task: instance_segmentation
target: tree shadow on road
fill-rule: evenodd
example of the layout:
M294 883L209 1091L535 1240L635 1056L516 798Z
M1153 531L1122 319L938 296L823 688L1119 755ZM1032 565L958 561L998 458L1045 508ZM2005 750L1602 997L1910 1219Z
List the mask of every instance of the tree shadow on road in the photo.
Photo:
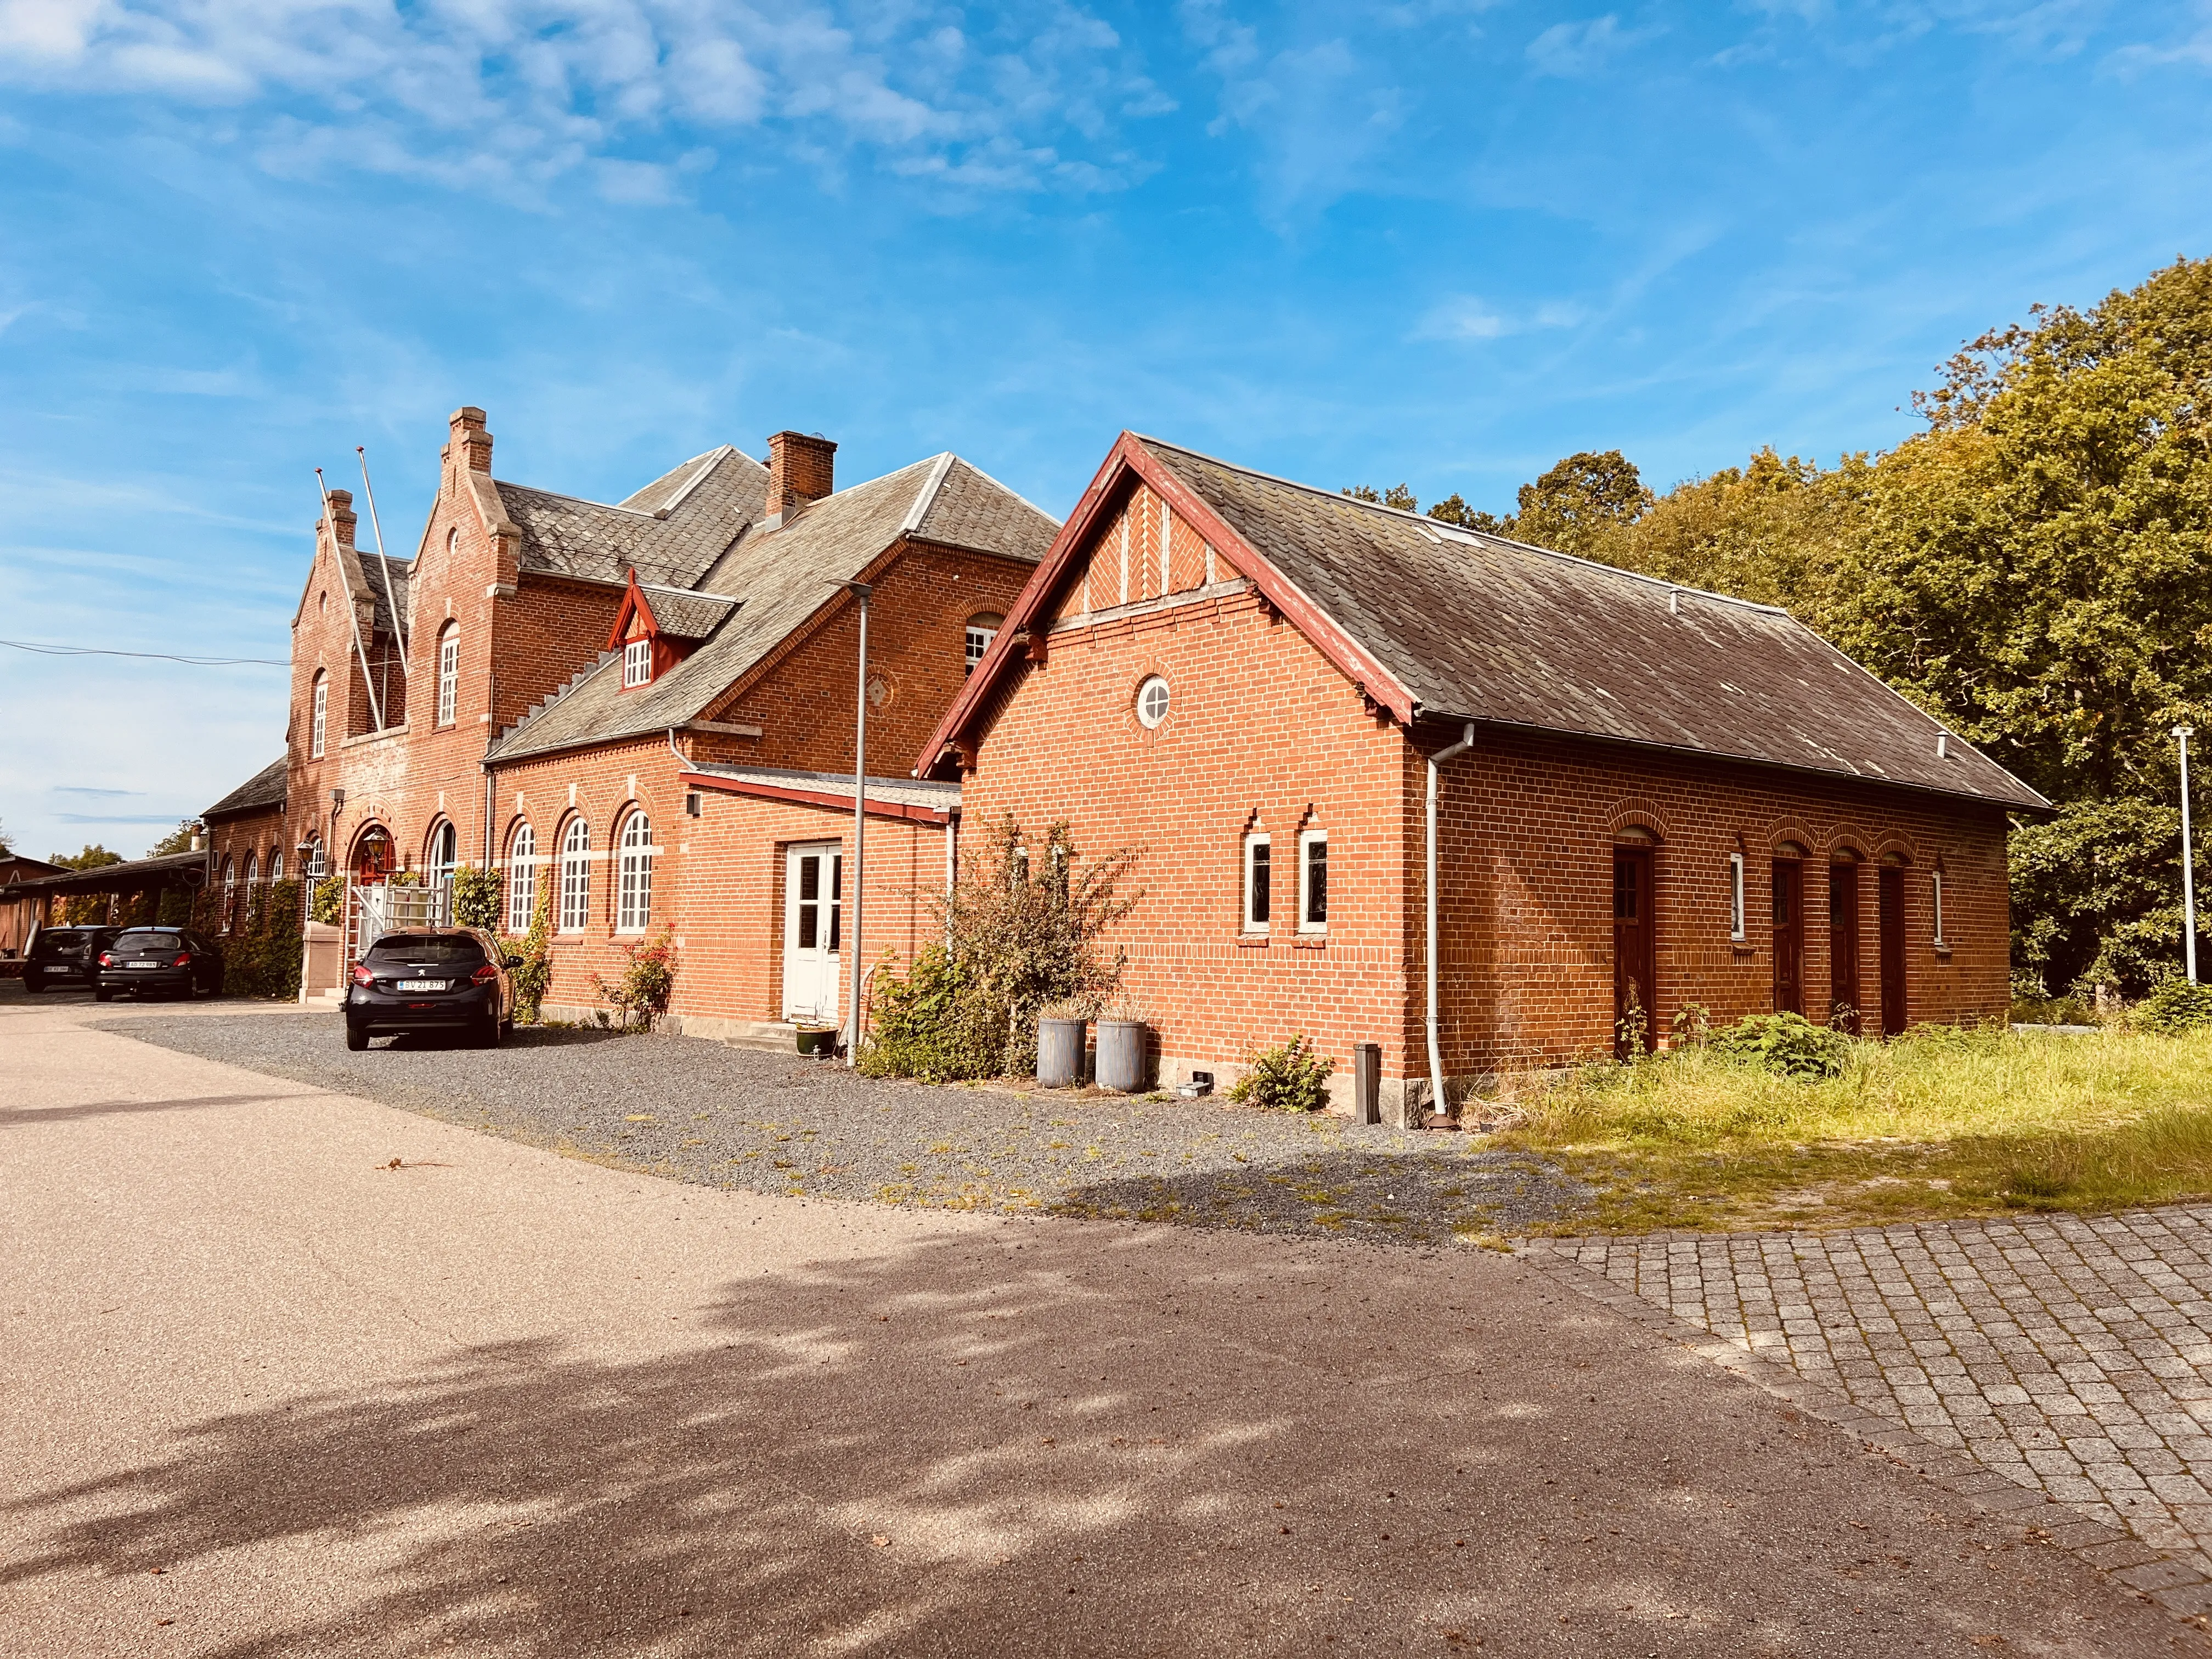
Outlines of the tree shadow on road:
M598 1358L548 1340L477 1346L398 1381L275 1401L192 1424L163 1453L74 1486L15 1494L4 1505L19 1550L0 1579L37 1599L100 1595L82 1581L166 1573L181 1641L227 1659L458 1649L544 1659L598 1652L915 1654L1447 1650L1615 1652L1759 1650L1886 1653L1908 1631L1948 1636L2073 1620L2087 1580L1936 1586L1923 1565L1959 1520L1929 1515L1932 1492L1754 1391L1619 1327L1551 1282L1472 1252L1409 1277L1403 1253L1065 1224L966 1235L865 1260L775 1271L734 1282L658 1352ZM1848 1583L1815 1560L1879 1558Z

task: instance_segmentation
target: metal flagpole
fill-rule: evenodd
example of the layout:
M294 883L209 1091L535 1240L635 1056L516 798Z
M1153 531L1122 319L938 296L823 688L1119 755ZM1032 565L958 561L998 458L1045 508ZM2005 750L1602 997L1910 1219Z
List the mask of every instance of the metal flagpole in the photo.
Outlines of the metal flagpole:
M393 620L394 632L400 647L404 684L410 676L406 630L407 619L401 615L391 580L388 560L381 538L380 526L365 459L365 447L356 446L363 480L365 499L370 513L385 592Z
M872 586L860 581L839 583L859 604L859 640L855 735L855 792L852 895L846 908L849 930L845 946L850 983L846 1064L849 1069L856 1066L861 1023L863 908L862 884L865 865L865 781L866 709L867 700L867 625Z
M2182 843L2185 908L2185 952L2187 980L2193 984L2197 981L2191 826L2187 744L2194 727L2179 725L2172 730L2179 744Z
M323 520L330 536L334 564L337 567L351 627L353 641L364 677L364 691L376 730L382 731L385 726L380 704L374 688L373 673L362 638L350 587L337 539L334 517L329 488L320 468L314 469L323 501ZM341 711L340 721L342 731L345 716Z

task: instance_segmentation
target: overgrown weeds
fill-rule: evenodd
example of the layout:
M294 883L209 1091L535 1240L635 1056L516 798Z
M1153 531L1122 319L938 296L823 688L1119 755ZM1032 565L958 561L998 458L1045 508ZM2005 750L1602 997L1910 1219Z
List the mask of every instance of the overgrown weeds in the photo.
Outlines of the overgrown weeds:
M1520 1118L1493 1134L1493 1145L1556 1157L1598 1194L1595 1212L1559 1230L1831 1225L1992 1213L2019 1208L2096 1211L2212 1193L2212 1028L2171 1036L2114 1028L2081 1035L1924 1027L1889 1042L1843 1042L1834 1072L1809 1079L1745 1063L1715 1045L1673 1050L1627 1065L1593 1064L1553 1080L1524 1083L1515 1096Z

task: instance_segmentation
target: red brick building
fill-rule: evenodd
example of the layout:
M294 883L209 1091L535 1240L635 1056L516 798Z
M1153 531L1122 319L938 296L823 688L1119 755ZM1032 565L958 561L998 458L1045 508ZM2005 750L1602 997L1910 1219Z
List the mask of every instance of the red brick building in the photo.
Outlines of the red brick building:
M1011 812L1030 836L1066 818L1082 852L1139 845L1145 902L1121 927L1131 988L1155 1025L1164 1081L1200 1068L1230 1076L1248 1051L1303 1031L1345 1069L1355 1042L1380 1044L1385 1112L1404 1119L1502 1069L1560 1063L1635 1039L1659 1044L1694 1004L1717 1023L1779 1007L1890 1032L1912 1023L2002 1018L2008 1006L2007 814L2045 805L2036 793L1778 610L1704 593L1291 483L1124 433L1018 600L979 670L919 752L916 776L957 783L971 823Z
M726 446L690 459L617 504L593 502L495 479L483 411L466 407L453 415L436 498L412 559L385 558L360 546L352 496L331 491L296 615L287 757L210 812L216 884L252 858L265 880L272 847L290 872L320 864L369 884L407 871L435 885L465 864L500 872L507 927L526 931L540 872L555 881L553 1013L594 1005L593 972L613 977L626 944L672 927L682 962L676 1007L683 1026L733 1036L840 1006L844 845L851 832L859 614L854 584L870 587L870 748L902 763L946 708L1058 528L1053 520L960 458L945 453L843 490L835 488L833 442L789 431L774 436L766 465ZM870 788L867 955L910 943L926 889L942 887L958 791L894 777Z

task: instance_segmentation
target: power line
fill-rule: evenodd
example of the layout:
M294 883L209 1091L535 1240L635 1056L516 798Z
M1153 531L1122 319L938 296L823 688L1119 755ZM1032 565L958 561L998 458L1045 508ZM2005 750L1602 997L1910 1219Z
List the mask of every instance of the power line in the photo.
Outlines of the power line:
M137 659L167 660L191 665L210 666L246 665L290 666L289 660L237 658L211 658L58 645L0 639L0 645L41 654L59 656L105 655Z

